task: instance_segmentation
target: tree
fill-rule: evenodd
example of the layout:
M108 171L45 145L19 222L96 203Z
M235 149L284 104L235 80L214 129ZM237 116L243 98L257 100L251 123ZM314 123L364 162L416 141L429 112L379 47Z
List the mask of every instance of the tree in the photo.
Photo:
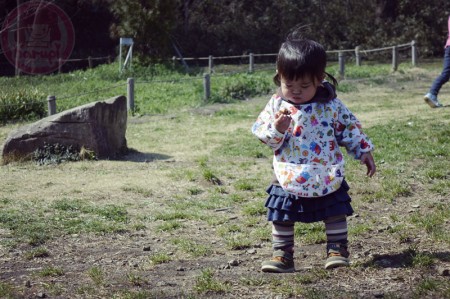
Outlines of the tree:
M417 40L421 56L442 55L443 45L447 32L447 18L450 13L450 0L434 0L432 5L422 0L337 0L333 1L315 0L134 0L125 1L105 0L41 0L54 3L61 7L71 18L76 31L76 42L74 54L77 58L89 55L98 55L104 51L112 52L117 51L118 39L122 37L132 37L135 43L135 53L145 59L171 58L175 53L174 44L184 56L193 57L236 55L248 53L275 53L291 28L300 25L306 25L310 27L312 37L323 44L326 49L351 49L359 45L365 48L373 48ZM26 0L0 0L0 21L4 20L8 13Z
M110 29L112 38L117 39L121 37L130 37L134 39L134 47L137 53L140 53L143 59L149 58L156 59L171 56L173 52L171 48L170 33L174 27L175 21L178 15L174 14L176 6L176 0L137 0L119 1L109 0L109 8L115 19Z

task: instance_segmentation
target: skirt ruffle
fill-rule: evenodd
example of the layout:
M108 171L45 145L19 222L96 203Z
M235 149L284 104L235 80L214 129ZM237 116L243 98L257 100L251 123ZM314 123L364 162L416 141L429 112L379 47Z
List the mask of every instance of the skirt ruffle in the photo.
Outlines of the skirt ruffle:
M330 217L344 214L348 216L352 215L354 211L350 203L351 202L351 198L348 193L349 187L346 181L344 180L340 188L334 192L322 197L313 198L295 197L291 196L283 190L281 186L271 185L266 191L269 195L265 204L265 206L268 210L267 217L269 221L289 221L309 223L325 220Z

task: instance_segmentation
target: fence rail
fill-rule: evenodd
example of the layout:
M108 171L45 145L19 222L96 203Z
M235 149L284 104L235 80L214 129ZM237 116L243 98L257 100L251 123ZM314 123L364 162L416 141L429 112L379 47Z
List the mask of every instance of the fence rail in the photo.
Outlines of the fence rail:
M106 60L109 64L112 62L112 58L109 54L109 56L99 57L93 57L89 56L88 58L74 59L70 59L62 60L61 57L58 61L58 73L61 73L62 71L62 67L65 63L69 62L73 62L88 61L88 66L89 68L93 68L93 62L97 60Z
M386 51L392 51L392 65L393 71L396 71L399 64L398 50L406 48L411 48L411 62L413 66L417 66L417 44L414 40L410 42L398 45L388 46L380 48L363 50L360 45L353 49L331 50L325 51L329 54L338 54L339 67L341 76L345 76L345 53L354 53L356 65L361 67L361 54L365 54ZM278 53L260 54L250 53L248 54L229 56L214 56L210 55L207 57L188 57L186 58L173 56L173 62L179 61L183 61L208 60L208 73L212 74L214 66L214 60L239 59L248 59L249 68L249 72L254 72L254 57L267 57L272 56L276 57Z

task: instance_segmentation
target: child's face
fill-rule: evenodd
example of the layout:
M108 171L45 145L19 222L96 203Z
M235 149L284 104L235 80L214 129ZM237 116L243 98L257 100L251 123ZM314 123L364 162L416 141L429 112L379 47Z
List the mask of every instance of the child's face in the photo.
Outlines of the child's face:
M302 104L307 102L311 100L314 96L316 92L317 87L320 85L320 81L316 78L311 78L310 76L306 76L299 78L294 79L296 80L288 80L280 76L281 87L281 91L284 98L290 101L295 104Z

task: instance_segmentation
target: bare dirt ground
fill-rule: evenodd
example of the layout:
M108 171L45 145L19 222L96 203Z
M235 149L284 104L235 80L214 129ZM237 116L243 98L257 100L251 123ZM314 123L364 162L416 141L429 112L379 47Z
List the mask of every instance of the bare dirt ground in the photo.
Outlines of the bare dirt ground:
M175 234L188 234L190 239L214 248L210 255L195 258L178 254L171 244L166 241L173 236L159 233L155 236L151 229L103 236L95 235L69 235L61 236L44 244L50 254L46 257L29 260L23 257L30 248L26 244L0 254L1 281L15 285L19 290L13 298L131 298L345 298L448 298L448 289L445 297L417 293L417 286L423 284L424 278L447 282L448 287L450 263L449 248L436 243L420 233L401 241L390 233L388 221L378 214L396 214L402 217L416 209L424 209L434 201L447 201L447 199L422 199L406 198L398 200L393 207L374 203L368 208L360 207L358 212L366 215L362 217L358 214L349 218L349 227L358 223L376 223L371 230L351 239L352 267L326 271L322 270L325 257L323 244L311 245L297 245L296 262L296 274L268 274L259 272L260 262L270 256L270 243L266 242L241 250L228 250L222 240L210 226L199 223L185 223L185 227ZM208 268L214 270L214 279L229 285L230 291L196 293L195 288L202 271ZM416 252L428 255L436 261L433 267L412 267L408 265ZM164 252L176 255L172 261L156 265L149 265L149 253ZM51 266L64 268L64 275L53 277L42 277L32 274ZM96 286L88 274L91 267L99 267L104 273L104 282ZM240 211L226 210L226 215L232 223L241 224ZM132 295L119 295L125 290L136 293ZM420 201L420 208L413 204Z
M242 211L243 203L206 208L202 213L212 221L217 220L213 225L204 220L194 219L177 219L181 225L177 230L162 231L157 228L165 221L154 218L156 214L191 190L190 201L205 201L213 194L206 191L218 187L200 179L177 181L179 173L199 172L199 157L208 156L215 148L214 138L226 131L247 130L267 98L245 102L251 114L247 120L226 125L207 118L224 107L210 107L183 120L183 124L176 126L176 132L155 130L177 120L178 116L147 116L130 120L127 136L130 147L137 150L121 161L82 162L43 167L27 164L3 165L1 171L2 189L0 198L3 202L2 208L11 207L53 217L46 208L61 198L76 198L98 204L120 203L126 207L131 219L130 226L135 223L145 223L144 228L127 230L110 234L81 233L57 234L42 245L47 249L48 255L29 259L26 254L36 248L24 242L9 247L7 241L13 239L11 230L0 225L0 293L7 298L300 298L450 298L450 249L448 243L435 241L429 234L407 221L413 213L426 213L430 207L440 204L448 205L449 196L430 193L426 187L416 182L413 194L396 198L391 202L382 201L366 202L361 200L362 189L371 192L371 187L363 184L380 184L383 174L383 167L380 163L378 177L371 181L362 178L360 184L349 181L356 213L349 218L349 228L365 228L350 235L351 267L324 271L323 267L325 256L325 244L297 244L295 256L296 272L289 274L270 274L260 272L260 263L271 255L270 240L252 241L251 245L231 250L219 232L222 227L246 227L251 231L248 218ZM261 159L232 161L217 157L207 161L211 165L223 165L214 169L220 178L226 195L234 192L248 196L244 201L263 205L265 193L234 190L234 181L260 172L258 187L262 190L270 177L269 159ZM369 126L374 125L385 117L392 118L422 113L427 120L438 116L431 113L422 101L421 94L429 80L414 82L408 86L408 92L399 90L402 109L395 107L397 113L368 111L357 113L361 120ZM173 240L181 237L211 249L205 255L194 256L188 251L179 250ZM252 218L255 228L271 230L263 214ZM149 257L158 253L165 253L170 260L160 263L150 263ZM42 275L43 269L62 269L62 273L55 275ZM169 142L174 136L185 136L175 145ZM362 94L348 94L349 101L356 100ZM204 191L193 195L193 187ZM446 226L450 228L450 216L446 216ZM211 269L212 277L205 274L205 269ZM359 104L355 103L350 106L358 111ZM196 119L199 115L204 115L199 124ZM92 269L101 269L97 277ZM193 131L195 137L188 137L187 133ZM446 117L449 112L436 112ZM3 128L3 137L9 129Z

